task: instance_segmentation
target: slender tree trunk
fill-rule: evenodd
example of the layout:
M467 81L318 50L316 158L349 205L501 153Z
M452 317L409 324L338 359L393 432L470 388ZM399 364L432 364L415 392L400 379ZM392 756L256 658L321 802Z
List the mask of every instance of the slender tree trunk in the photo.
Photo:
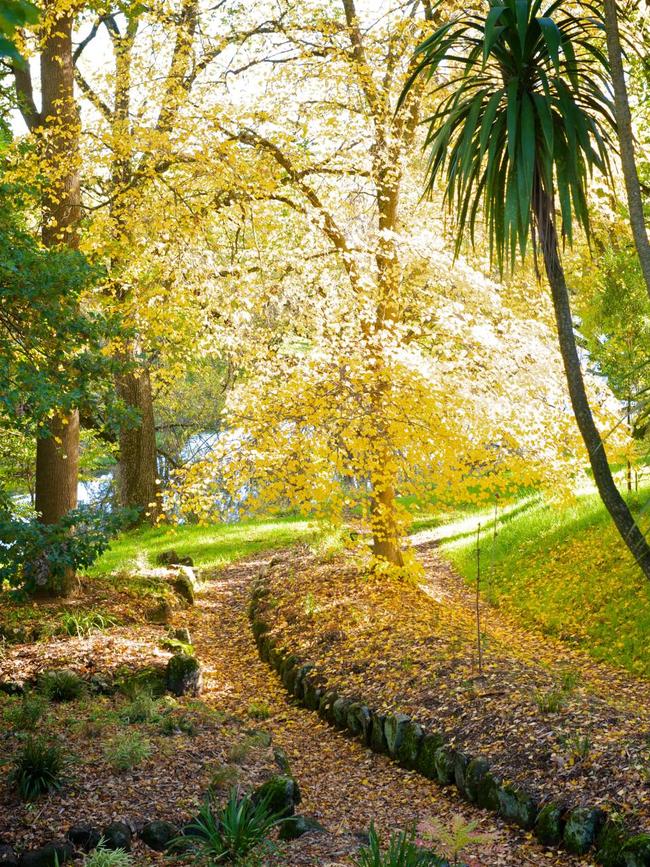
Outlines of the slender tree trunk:
M139 415L139 423L136 427L122 426L119 438L120 451L119 466L119 501L122 506L139 509L139 520L153 522L160 513L159 487L157 481L157 454L152 391L149 370L145 365L136 370L127 372L118 378L118 393L128 406L136 410Z
M595 482L601 498L621 536L646 577L650 579L650 547L636 523L613 478L602 439L594 421L586 392L574 334L569 295L564 273L559 256L558 243L554 222L554 211L552 198L541 190L538 182L538 190L535 199L535 218L554 307L559 343L573 411L588 454Z
M615 107L621 162L625 183L631 227L647 290L650 296L650 242L646 228L638 173L635 158L633 130L623 63L616 0L604 0L606 38L615 98Z
M78 150L79 124L77 109L74 99L74 76L72 56L72 14L65 13L54 17L44 40L41 56L42 130L44 155L49 184L44 203L42 235L44 244L49 247L65 245L74 249L78 246L77 228L80 216L80 187ZM35 487L35 509L45 524L55 523L77 505L79 446L79 415L77 409L69 413L56 412L51 423L51 436L37 440L37 453ZM49 588L54 592L70 592L75 575L69 574L60 588Z

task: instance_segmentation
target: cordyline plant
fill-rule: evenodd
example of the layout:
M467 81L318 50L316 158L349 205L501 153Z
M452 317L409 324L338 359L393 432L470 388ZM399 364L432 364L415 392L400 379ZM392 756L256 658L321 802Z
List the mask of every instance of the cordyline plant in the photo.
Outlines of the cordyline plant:
M609 79L608 60L601 50L603 22L601 9L589 3L581 3L582 12L573 12L560 0L543 8L543 0L490 0L484 14L461 13L437 28L417 49L418 65L404 88L402 100L420 77L434 82L436 92L445 92L427 123L426 149L429 155L426 188L429 194L442 179L446 206L453 212L457 229L457 253L467 236L473 242L479 213L484 217L491 256L502 273L507 266L513 268L518 255L523 258L531 241L535 253L542 256L551 292L560 347L573 411L587 451L597 489L617 528L646 577L650 579L650 548L613 480L604 446L589 406L575 340L569 295L559 252L558 229L570 244L576 223L589 236L588 183L594 169L609 177L608 150L613 148L611 134L615 129L612 103L606 83ZM444 73L443 82L434 78Z

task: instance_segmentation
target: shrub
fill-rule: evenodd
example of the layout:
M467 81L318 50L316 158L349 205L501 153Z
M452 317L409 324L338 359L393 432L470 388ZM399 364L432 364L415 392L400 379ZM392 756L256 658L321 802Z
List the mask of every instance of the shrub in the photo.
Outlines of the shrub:
M38 683L39 690L51 701L60 702L75 700L82 697L86 691L86 685L82 678L74 672L66 670L52 671L46 672L40 676Z
M488 843L492 841L494 835L475 832L479 822L473 821L466 822L462 815L455 815L447 828L438 822L423 823L420 830L424 837L435 842L438 849L452 865L459 865L459 858L470 850Z
M105 757L114 771L125 771L137 766L149 757L151 753L151 747L150 742L138 733L134 732L117 737L107 744L105 748Z
M178 846L190 841L197 854L197 858L208 863L239 862L268 841L269 833L282 820L270 811L268 797L256 803L249 794L241 795L237 788L231 788L227 804L215 813L208 799L204 802L198 815L185 830L183 836L173 842Z
M370 825L368 845L361 848L354 863L358 867L442 867L444 862L436 856L420 847L415 843L415 830L403 831L391 835L387 848L382 850L379 839L373 824Z
M105 848L103 837L99 844L95 850L84 858L84 867L131 867L132 861L131 856L124 850L119 848L114 850Z
M65 612L60 618L59 634L65 634L74 637L85 638L95 632L103 631L118 624L113 617L97 612L74 613L70 612Z
M4 715L6 720L11 727L16 730L33 730L38 722L45 717L47 706L45 700L40 696L27 694L22 699L6 709Z
M21 798L28 801L33 800L46 792L59 790L63 784L63 774L66 762L61 748L55 744L48 744L40 738L30 738L14 759L13 767L8 778L11 786L16 788Z

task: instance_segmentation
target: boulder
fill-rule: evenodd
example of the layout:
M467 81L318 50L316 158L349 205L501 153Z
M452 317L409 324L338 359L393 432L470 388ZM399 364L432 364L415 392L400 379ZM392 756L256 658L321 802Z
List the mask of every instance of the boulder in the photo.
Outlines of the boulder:
M623 855L625 867L649 867L650 863L650 834L644 833L631 838L625 844L623 848Z
M102 832L103 842L103 847L107 849L114 850L120 849L126 852L131 852L132 832L130 827L125 822L115 821L107 826Z
M595 842L599 831L604 823L605 818L603 810L586 807L576 807L567 813L563 836L564 847L572 854L581 855L586 853Z
M72 860L74 856L74 849L71 843L67 842L51 842L35 850L23 854L19 861L20 867L57 867Z
M409 720L404 727L401 740L397 748L396 755L397 760L401 766L408 769L416 768L419 751L424 735L422 727L416 722Z
M444 745L435 750L434 755L434 762L436 774L436 779L442 786L451 785L454 781L454 755L455 751L449 746Z
M524 791L511 785L499 787L497 794L500 815L507 821L517 825L526 830L531 830L536 820L538 812L537 806L533 798Z
M482 757L475 757L468 762L464 772L464 788L463 793L468 800L473 803L478 803L481 786L484 779L489 772L490 766L488 760Z
M347 727L347 720L348 712L351 702L347 699L340 697L338 697L334 702L332 706L332 719L337 728L344 729Z
M391 713L386 716L384 726L384 730L388 752L392 758L396 758L399 749L402 743L407 726L411 721L407 715L400 713Z
M267 799L269 812L280 818L286 818L295 814L295 806L301 802L301 796L299 788L296 782L292 777L285 775L278 775L272 777L253 791L252 798L255 804Z
M18 867L19 863L19 859L13 848L9 844L0 842L0 864L3 867Z
M190 605L193 605L195 600L195 577L193 571L188 567L183 566L171 574L168 581L175 594Z
M320 702L323 692L321 688L317 687L311 678L307 677L304 682L303 693L303 697L302 701L307 708L315 711L319 709Z
M67 837L76 849L87 853L96 848L100 841L101 835L99 830L88 824L80 824L71 826L67 833Z
M469 800L466 788L466 780L465 782L466 771L470 760L469 756L461 751L457 750L454 755L454 782L458 790L463 797Z
M534 828L534 833L538 840L545 846L556 847L561 843L564 828L563 813L563 809L559 804L552 802L545 805L539 812Z
M385 734L385 716L373 711L369 739L369 745L374 752L382 754L388 751Z
M365 745L369 742L370 731L372 720L372 716L368 707L358 702L352 702L348 708L347 721L347 727L352 735L361 739Z
M144 825L139 835L142 840L147 846L155 851L162 852L166 850L171 842L179 835L179 830L172 824L163 820L155 820Z
M444 741L443 737L437 733L424 734L420 747L418 755L416 768L418 772L427 778L433 780L437 780L434 757L435 751L443 745Z
M338 694L332 690L328 690L321 696L319 704L319 715L328 722L332 724L334 723L333 709L334 704L338 698Z
M188 694L196 696L200 694L202 689L202 671L200 663L196 657L185 654L176 654L170 658L167 666L166 677L167 689L176 696L182 696Z
M314 666L312 663L307 663L299 667L297 672L292 693L299 701L304 701L305 690L309 673L313 670Z
M476 789L477 804L483 808L495 812L499 812L499 794L503 782L489 771L477 782Z
M294 815L281 823L279 829L279 840L288 841L296 839L306 834L321 833L326 833L326 829L316 820L302 815Z

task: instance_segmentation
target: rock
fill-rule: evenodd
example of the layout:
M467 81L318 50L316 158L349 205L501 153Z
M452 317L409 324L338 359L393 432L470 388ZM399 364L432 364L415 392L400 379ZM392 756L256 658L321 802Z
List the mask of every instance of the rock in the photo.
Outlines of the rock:
M488 771L479 781L476 787L477 804L485 809L495 812L499 812L499 793L502 787L502 783L500 779Z
M434 755L434 762L436 774L436 779L442 786L451 785L454 781L454 750L448 746L444 745L435 750Z
M19 861L20 867L57 867L72 860L74 856L74 849L71 843L67 842L51 842L35 850L23 854Z
M418 755L416 768L418 772L427 778L433 780L437 780L434 757L435 751L443 745L444 741L443 737L437 733L425 734L420 745L420 749Z
M253 620L251 627L252 632L255 639L258 644L260 639L265 633L269 632L271 628L269 624L260 618Z
M340 729L345 729L347 726L347 718L348 712L351 702L347 699L340 697L338 697L334 702L332 706L332 718L335 725Z
M456 751L454 757L454 781L457 788L460 793L464 798L468 799L465 780L466 771L470 760L466 754L460 751Z
M319 715L328 722L334 724L333 709L334 704L338 698L338 694L334 691L330 690L324 693L321 698L319 704Z
M625 832L623 827L620 822L610 819L608 819L603 825L597 836L596 845L596 853L595 860L603 867L626 867L626 864L623 851L625 842Z
M153 608L146 613L146 618L148 622L159 625L166 625L170 623L173 617L173 608L171 604L168 600L162 600Z
M0 681L0 693L4 693L11 696L19 696L24 695L25 691L26 691L25 684L21 682L11 680L9 681Z
M580 855L585 854L595 842L598 833L604 822L604 813L600 810L587 807L576 807L567 814L563 837L564 846L570 853Z
M164 852L169 845L179 834L179 830L172 824L163 820L158 820L147 823L143 827L139 836L147 846L155 851Z
M478 803L479 795L481 784L488 773L490 766L488 760L482 757L475 757L468 762L464 772L464 795L471 803Z
M174 592L178 596L190 605L193 605L195 600L195 581L194 574L189 567L183 566L171 575L168 581Z
M8 844L4 843L0 843L0 864L3 867L18 867L19 863L19 859L13 848Z
M386 716L384 726L384 730L388 752L394 759L397 755L398 750L401 745L405 732L407 726L411 721L407 715L400 713L394 713Z
M295 655L291 655L286 657L280 670L280 675L285 688L289 694L293 694L294 689L297 676L300 668L301 662Z
M287 756L283 749L279 747L275 747L273 751L274 760L284 776L292 776L290 764Z
M99 674L93 674L89 680L89 687L92 693L103 695L111 695L115 693L116 687L114 683L106 676Z
M189 694L196 696L200 694L202 689L202 671L200 663L196 657L185 654L176 654L170 658L167 666L166 677L167 689L176 696L181 696Z
M188 567L193 567L194 563L191 557L187 556L185 557L179 556L175 550L172 549L161 553L156 559L157 564L163 566L171 566L182 565Z
M272 568L282 563L283 562L283 558L278 555L274 555L270 560L268 564L268 568Z
M303 704L309 709L315 711L319 709L320 702L323 692L321 688L317 687L311 678L305 678L303 692Z
M173 630L171 637L175 638L176 640L188 645L192 645L191 635L189 629L185 627L181 627Z
M397 748L396 757L400 765L408 769L412 769L416 767L418 754L424 735L422 727L417 723L413 721L409 721L404 727L401 740Z
M548 846L557 847L561 841L564 827L563 816L563 810L559 804L552 802L545 805L540 811L534 826L534 833L537 838L543 845Z
M285 775L278 775L272 777L256 789L251 796L255 804L267 799L269 812L280 818L286 818L295 814L295 806L301 802L301 796L299 788L296 782L292 777Z
M296 674L293 691L293 695L300 701L304 701L304 694L308 676L314 667L312 663L306 663L299 668Z
M650 863L650 834L641 834L632 838L626 842L623 848L623 855L625 867L649 867Z
M387 753L388 749L385 736L385 716L373 711L369 739L369 745L374 752L382 754Z
M365 745L369 742L370 730L372 722L372 718L371 713L368 707L358 702L352 702L348 708L347 721L347 728L353 736L360 738Z
M317 821L308 817L300 815L294 815L280 824L279 833L279 839L285 841L293 840L310 833L326 833L326 829Z
M99 830L87 824L72 825L67 833L67 838L74 846L77 849L87 853L96 848L100 841L101 837Z
M538 813L537 806L531 796L524 791L509 785L499 787L497 794L500 814L507 821L517 825L526 830L530 830L534 825Z
M123 822L115 821L107 826L103 831L102 835L104 848L112 850L121 849L128 853L131 849L132 833L130 827Z

